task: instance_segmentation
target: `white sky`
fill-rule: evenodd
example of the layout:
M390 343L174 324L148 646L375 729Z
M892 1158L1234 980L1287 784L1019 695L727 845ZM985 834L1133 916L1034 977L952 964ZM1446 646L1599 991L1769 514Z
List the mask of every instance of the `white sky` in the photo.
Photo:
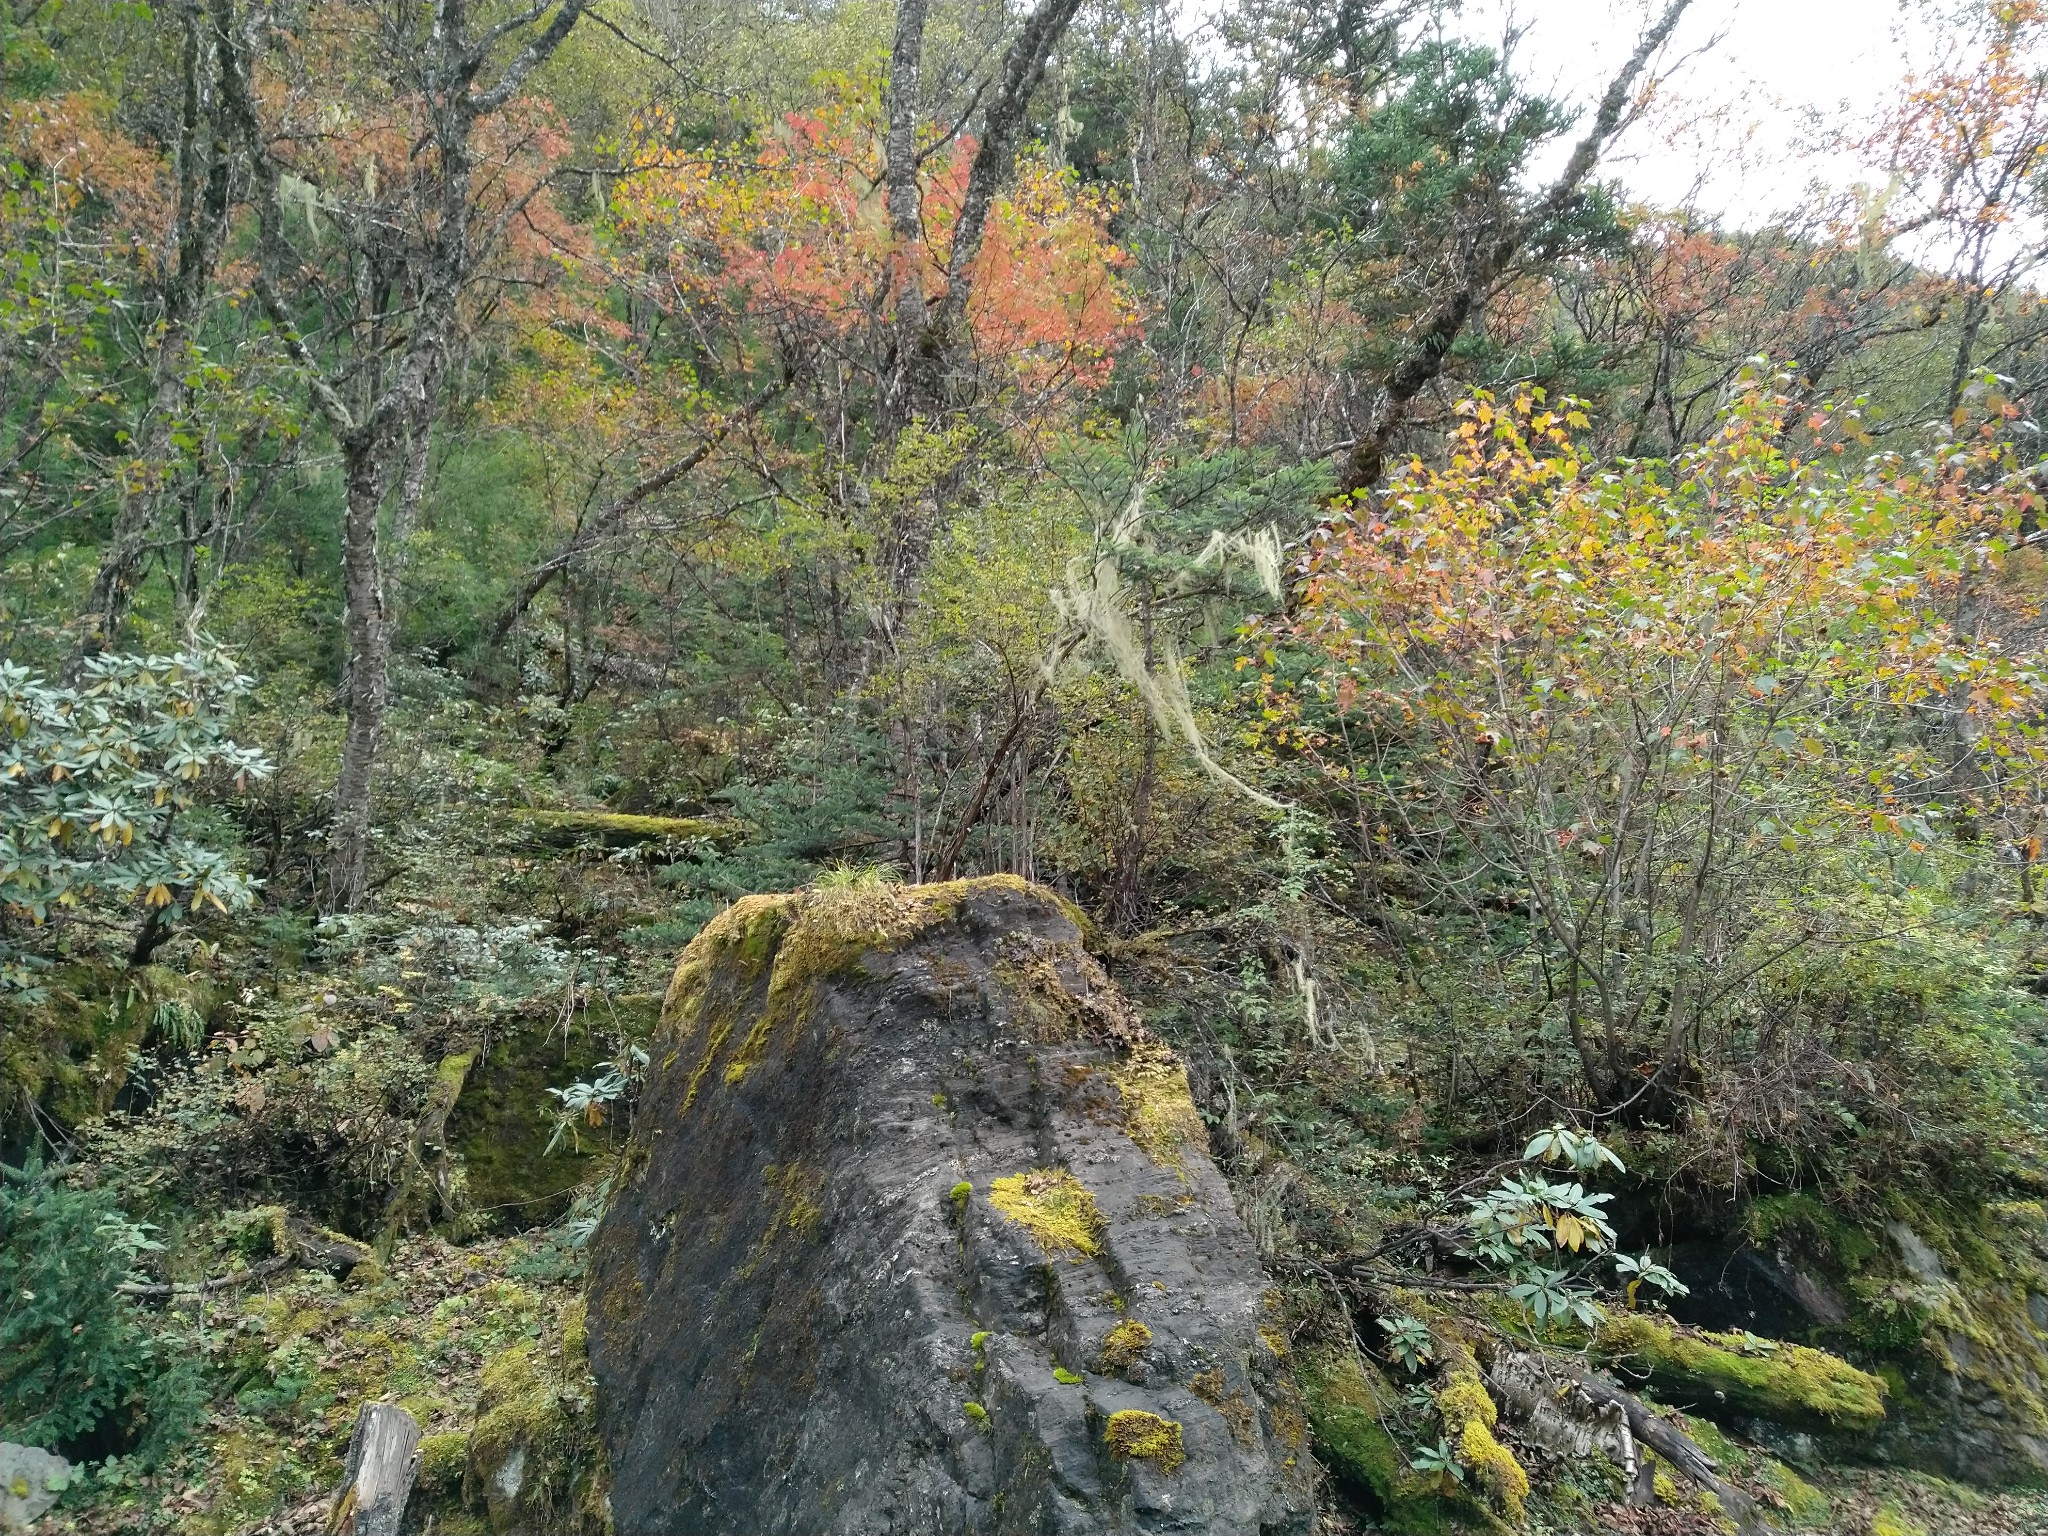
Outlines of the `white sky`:
M1898 88L1911 63L1927 64L1928 32L1899 0L1695 0L1664 59L1671 75L1654 117L1638 123L1616 146L1606 168L1643 200L1665 206L1687 205L1734 224L1751 226L1800 206L1813 179L1843 188L1864 170L1851 158L1813 153L1822 126L1866 125ZM1476 40L1496 42L1509 17L1527 30L1516 54L1528 82L1589 108L1640 36L1652 0L1467 0L1460 29Z

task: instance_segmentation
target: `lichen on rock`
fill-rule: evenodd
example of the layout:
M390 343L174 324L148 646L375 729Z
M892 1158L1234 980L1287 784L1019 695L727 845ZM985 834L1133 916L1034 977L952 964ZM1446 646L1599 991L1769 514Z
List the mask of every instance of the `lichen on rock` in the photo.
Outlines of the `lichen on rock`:
M1011 878L909 888L857 880L737 903L701 932L678 962L629 1147L590 1252L591 1353L619 1536L773 1529L800 1536L922 1530L965 1536L1044 1530L1075 1536L1199 1528L1307 1536L1314 1502L1296 1395L1258 1329L1271 1324L1259 1261L1187 1106L1151 1116L1131 1098L1186 1088L1177 1061L1146 1036L1057 899Z

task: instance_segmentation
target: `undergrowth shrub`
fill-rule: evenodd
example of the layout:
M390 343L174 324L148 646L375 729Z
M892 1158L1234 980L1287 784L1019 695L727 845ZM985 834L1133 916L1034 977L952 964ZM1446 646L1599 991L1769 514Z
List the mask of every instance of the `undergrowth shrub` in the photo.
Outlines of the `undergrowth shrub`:
M149 1227L131 1221L106 1191L71 1189L34 1161L21 1168L0 1167L0 1383L0 1437L72 1453L133 1451L149 1462L187 1435L204 1392L197 1365L177 1357L155 1339L136 1306L116 1289L130 1277L139 1254L156 1246Z

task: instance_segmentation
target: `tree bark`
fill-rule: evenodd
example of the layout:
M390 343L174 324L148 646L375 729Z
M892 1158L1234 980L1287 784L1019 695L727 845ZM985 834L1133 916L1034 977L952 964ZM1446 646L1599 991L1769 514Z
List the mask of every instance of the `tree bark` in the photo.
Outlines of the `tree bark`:
M367 891L369 847L371 843L374 779L387 707L391 635L379 546L379 524L385 481L381 435L362 435L344 445L345 495L342 556L347 673L345 685L346 729L333 798L324 905L328 912L354 911Z
M408 1411L389 1403L363 1403L358 1412L342 1479L331 1504L327 1529L331 1536L398 1536L406 1503L419 1468L420 1425Z
M351 409L333 382L351 371L323 364L301 336L280 287L281 275L297 265L286 236L280 188L283 171L259 118L250 71L269 24L262 10L237 23L233 0L211 0L223 98L249 161L259 229L255 291L287 355L298 365L313 401L341 444L346 481L343 526L347 729L334 791L324 906L330 911L350 911L367 895L372 796L387 705L391 628L377 526L393 460L401 443L423 444L437 410L438 392L459 327L461 301L483 258L503 231L505 219L479 233L473 194L477 127L512 100L578 24L590 0L562 0L546 26L532 33L487 90L476 85L500 45L547 14L545 5L516 12L476 31L467 0L438 0L423 48L419 85L429 105L432 155L419 155L418 201L433 206L434 221L416 243L388 255L393 280L370 288L354 320L397 356L388 383ZM383 337L386 324L406 326L394 340Z
M231 203L230 163L219 113L227 61L221 57L217 38L206 25L200 0L182 0L178 7L182 96L177 155L177 185L172 234L176 254L160 287L161 311L152 362L152 386L139 459L146 473L170 479L174 427L191 400L186 380L186 349L214 271ZM112 646L126 617L143 570L145 551L165 500L165 484L152 481L123 493L99 562L68 676L75 681L85 660Z
M924 236L916 133L922 118L921 69L929 0L900 0L889 66L884 177L892 243L888 289L893 304L894 360L884 402L894 425L906 424L916 406L914 379L918 371L916 360L925 344L929 315L923 284Z

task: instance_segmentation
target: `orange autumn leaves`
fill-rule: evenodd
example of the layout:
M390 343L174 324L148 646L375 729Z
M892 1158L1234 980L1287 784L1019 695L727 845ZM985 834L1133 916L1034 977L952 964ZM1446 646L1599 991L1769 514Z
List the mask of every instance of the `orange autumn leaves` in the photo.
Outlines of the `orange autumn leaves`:
M642 120L626 158L627 174L610 203L615 228L625 239L653 248L670 307L697 310L731 304L750 328L836 355L856 366L874 366L894 317L889 273L898 257L885 207L882 142L875 93L841 82L816 113L789 113L733 152L697 152L673 148L674 124L659 115ZM1136 304L1118 273L1126 257L1108 235L1112 198L1026 155L1009 190L996 201L975 267L967 320L979 360L1038 398L1099 385L1109 376L1115 348L1137 330ZM975 145L963 136L942 144L928 134L921 182L924 241L914 254L928 298L944 293L947 259Z
M2025 631L2032 607L1999 572L2028 491L1983 439L1966 438L1915 461L1880 457L1853 474L1836 467L1826 413L1807 423L1816 453L1802 457L1785 398L1753 371L1714 438L1674 462L1592 462L1578 444L1587 422L1574 403L1547 405L1533 389L1511 403L1480 396L1465 405L1451 460L1442 470L1415 465L1379 507L1329 524L1307 553L1291 632L1321 663L1313 688L1334 706L1335 718L1276 690L1269 715L1286 744L1322 760L1358 729L1423 742L1460 762L1478 752L1477 783L1525 773L1545 784L1562 765L1634 761L1673 744L1704 755L1780 754L1803 774L1828 764L1836 812L1873 826L1953 769L1934 744L1901 727L1888 753L1835 737L1861 709L1899 721L1950 718L1976 760L1972 794L1985 809L2007 791L2026 801L2043 767L2042 717L2048 682L2024 648L2001 644L2001 630Z

